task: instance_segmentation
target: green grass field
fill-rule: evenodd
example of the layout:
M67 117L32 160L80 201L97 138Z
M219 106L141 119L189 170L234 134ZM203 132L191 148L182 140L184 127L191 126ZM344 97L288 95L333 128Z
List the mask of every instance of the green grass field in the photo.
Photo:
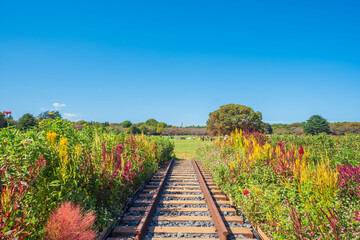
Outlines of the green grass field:
M174 153L175 151L176 158L181 159L188 159L190 160L194 158L196 154L195 153L196 149L199 145L206 144L210 144L212 143L208 141L190 140L178 140L174 139L175 149Z

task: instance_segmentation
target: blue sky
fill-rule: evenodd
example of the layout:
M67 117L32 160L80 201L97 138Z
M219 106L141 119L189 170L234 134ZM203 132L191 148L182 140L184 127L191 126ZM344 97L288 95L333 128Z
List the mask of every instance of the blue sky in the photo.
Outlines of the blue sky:
M228 103L243 104L263 113L263 121L288 123L306 121L312 114L319 114L331 121L360 121L360 24L360 1L208 1L181 1L0 1L0 111L11 110L15 119L28 112L36 115L45 110L59 109L62 114L72 120L121 122L125 120L139 122L152 118L174 125L205 125L209 113Z

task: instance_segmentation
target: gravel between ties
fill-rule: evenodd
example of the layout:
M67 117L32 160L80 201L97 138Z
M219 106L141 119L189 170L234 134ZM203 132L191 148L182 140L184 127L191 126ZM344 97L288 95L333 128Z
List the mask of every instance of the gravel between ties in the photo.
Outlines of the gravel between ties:
M178 234L164 234L148 233L146 236L146 238L180 238L178 239L185 238L211 238L215 239L219 237L215 234L203 234L205 235L199 234L185 234L181 232L176 233Z
M210 216L210 212L206 211L208 212L169 212L156 210L154 214L156 216Z

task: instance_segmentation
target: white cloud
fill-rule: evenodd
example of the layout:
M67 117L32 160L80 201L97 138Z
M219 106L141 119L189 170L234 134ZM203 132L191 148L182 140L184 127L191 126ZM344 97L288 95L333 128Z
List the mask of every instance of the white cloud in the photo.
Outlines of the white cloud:
M70 113L65 113L63 114L64 118L70 119L68 118L71 118L78 117L79 115L78 114Z
M52 107L56 107L54 108L58 109L66 106L66 104L56 103L51 104L54 106Z

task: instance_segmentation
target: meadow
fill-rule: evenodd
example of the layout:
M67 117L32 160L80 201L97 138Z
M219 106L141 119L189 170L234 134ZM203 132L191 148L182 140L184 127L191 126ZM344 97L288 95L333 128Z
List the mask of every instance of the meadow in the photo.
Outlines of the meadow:
M181 159L185 159L190 160L195 158L196 156L196 150L199 146L204 145L208 145L212 143L208 141L203 141L197 136L186 136L184 140L176 139L176 138L170 141L173 141L175 147L174 151L176 158ZM189 137L192 139L187 139ZM193 137L195 138L193 141Z
M20 131L14 128L4 128L0 130L0 182L1 186L0 239L68 239L74 232L86 237L83 239L92 239L109 225L115 221L121 213L128 197L155 172L162 163L173 157L173 143L166 139L158 137L148 137L141 135L131 135L124 132L107 131L103 128L89 128L85 123L80 132L72 123L66 120L55 119L48 119L40 122L38 127L27 131ZM66 221L72 224L64 227Z
M262 228L268 236L274 239L360 239L360 136L353 134L348 134L344 136L335 136L323 134L317 135L267 135L257 133L239 132L233 133L228 139L222 139L211 145L200 147L197 151L197 157L211 172L216 182L224 192L228 194L251 223Z

